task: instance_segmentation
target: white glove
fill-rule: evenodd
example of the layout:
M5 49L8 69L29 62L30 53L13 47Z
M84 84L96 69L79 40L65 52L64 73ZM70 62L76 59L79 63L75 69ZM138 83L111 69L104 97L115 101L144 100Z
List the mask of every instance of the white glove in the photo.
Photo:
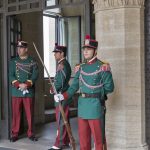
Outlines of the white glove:
M54 97L55 102L62 102L60 101L64 100L64 96L61 94L55 94Z
M20 88L18 90L22 91L24 90Z
M25 93L29 93L29 92L26 88L26 90L23 90L23 95L27 94Z

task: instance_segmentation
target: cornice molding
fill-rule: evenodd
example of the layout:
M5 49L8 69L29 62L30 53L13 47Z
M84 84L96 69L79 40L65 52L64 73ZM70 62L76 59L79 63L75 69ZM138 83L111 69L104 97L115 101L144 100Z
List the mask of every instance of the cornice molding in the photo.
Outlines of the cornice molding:
M143 7L145 2L145 0L93 0L94 8L94 10L95 12L99 10L111 9L115 8L126 7Z

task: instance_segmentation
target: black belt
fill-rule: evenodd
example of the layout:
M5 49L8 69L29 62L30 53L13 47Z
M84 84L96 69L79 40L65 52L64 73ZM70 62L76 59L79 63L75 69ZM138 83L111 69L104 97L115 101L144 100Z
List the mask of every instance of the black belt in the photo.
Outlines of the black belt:
M89 93L91 94L84 93L80 93L80 96L84 98L100 98L100 94L98 93Z

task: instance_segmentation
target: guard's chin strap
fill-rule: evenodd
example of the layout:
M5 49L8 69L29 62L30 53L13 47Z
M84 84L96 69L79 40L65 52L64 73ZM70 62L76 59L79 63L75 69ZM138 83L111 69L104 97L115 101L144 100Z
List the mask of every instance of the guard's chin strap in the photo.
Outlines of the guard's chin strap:
M97 56L96 50L95 49L92 57L88 62L90 62L94 60Z
M91 57L93 58L89 60L88 63L92 62L97 56L93 56L95 57Z
M62 58L57 62L59 63L66 58L64 57Z

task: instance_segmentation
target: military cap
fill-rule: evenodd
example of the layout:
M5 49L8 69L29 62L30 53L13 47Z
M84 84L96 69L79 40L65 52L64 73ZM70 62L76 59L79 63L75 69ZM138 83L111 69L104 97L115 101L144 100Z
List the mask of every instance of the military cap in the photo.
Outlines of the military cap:
M18 41L17 46L17 47L21 47L26 48L28 47L28 43L24 41Z
M67 50L67 47L65 46L61 46L56 43L55 42L55 46L53 52L64 52L64 54Z
M97 41L93 39L91 39L90 35L86 35L85 37L84 44L82 48L89 47L90 48L97 49L98 45L98 41Z

